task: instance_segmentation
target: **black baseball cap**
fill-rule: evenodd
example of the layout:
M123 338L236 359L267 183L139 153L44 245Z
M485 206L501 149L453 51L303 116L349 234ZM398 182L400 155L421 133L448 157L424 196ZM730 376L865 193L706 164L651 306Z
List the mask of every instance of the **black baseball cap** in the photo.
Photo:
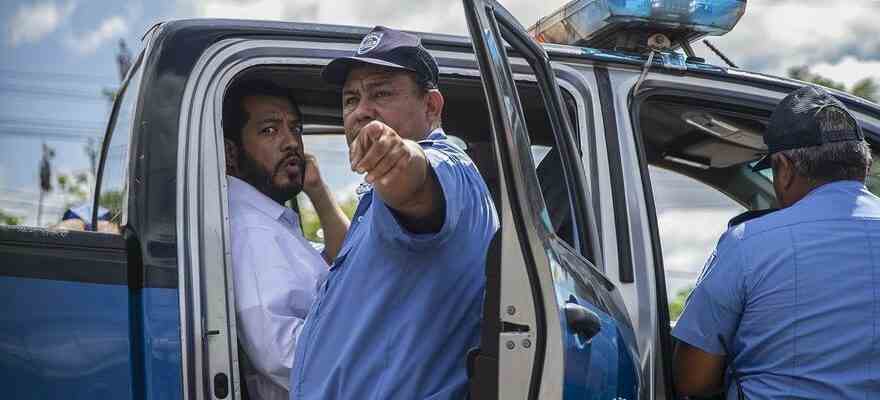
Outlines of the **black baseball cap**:
M418 36L381 26L376 26L363 38L358 48L353 56L334 59L322 70L322 77L328 83L342 86L346 79L350 68L357 64L369 64L415 72L420 85L421 84L436 88L439 74L438 66L434 58L421 44L421 40Z
M827 143L847 141L864 141L864 134L857 121L846 107L836 98L824 89L817 86L809 85L800 88L786 96L777 106L772 114L763 138L768 150L767 154L752 167L753 172L771 168L770 156L778 152L792 149L819 146Z

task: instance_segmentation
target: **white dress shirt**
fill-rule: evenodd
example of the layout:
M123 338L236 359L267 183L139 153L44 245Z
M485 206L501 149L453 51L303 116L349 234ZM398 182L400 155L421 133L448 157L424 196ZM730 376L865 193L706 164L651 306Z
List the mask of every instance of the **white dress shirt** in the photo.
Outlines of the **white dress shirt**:
M249 184L237 178L228 176L234 291L239 341L254 370L242 371L252 400L289 399L289 384L295 346L307 313L315 296L317 286L325 277L329 267L322 257L303 236L297 215L294 211L275 202Z

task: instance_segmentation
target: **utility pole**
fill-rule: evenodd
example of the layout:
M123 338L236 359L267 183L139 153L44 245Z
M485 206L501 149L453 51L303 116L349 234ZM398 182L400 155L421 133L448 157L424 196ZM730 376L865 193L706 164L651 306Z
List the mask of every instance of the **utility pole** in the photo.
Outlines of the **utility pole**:
M54 149L50 147L44 142L42 145L42 158L40 166L40 189L37 214L37 226L42 226L41 222L44 198L46 193L50 192L52 190L51 177L51 160L55 155Z
M119 47L116 59L119 74L119 78L120 82L122 82L131 66L132 62L132 55L127 46L124 39L119 39Z

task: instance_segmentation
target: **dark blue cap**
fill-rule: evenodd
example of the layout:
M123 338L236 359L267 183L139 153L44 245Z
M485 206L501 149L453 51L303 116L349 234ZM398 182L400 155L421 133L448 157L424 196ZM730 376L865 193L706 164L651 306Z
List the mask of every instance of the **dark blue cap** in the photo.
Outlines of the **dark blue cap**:
M421 44L421 39L415 35L376 25L364 38L353 56L334 59L322 70L322 77L326 82L337 85L342 86L346 80L349 70L353 65L362 64L369 64L410 71L415 73L420 84L436 88L439 74L439 70L436 61Z
M770 157L774 153L792 149L819 146L827 143L864 140L864 135L857 121L846 107L836 98L827 91L817 86L809 85L800 88L786 96L777 106L771 117L763 138L768 150L767 154L751 169L758 171L771 168Z

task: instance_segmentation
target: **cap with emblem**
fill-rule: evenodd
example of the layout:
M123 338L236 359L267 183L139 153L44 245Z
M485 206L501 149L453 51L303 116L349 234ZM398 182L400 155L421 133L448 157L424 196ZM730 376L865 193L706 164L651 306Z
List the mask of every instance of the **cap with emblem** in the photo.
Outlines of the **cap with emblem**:
M343 85L352 66L359 64L369 64L410 71L415 73L420 84L435 88L438 80L439 71L436 61L421 44L421 39L416 35L380 26L376 26L364 37L353 56L334 59L322 70L322 77L326 82L337 85Z
M768 150L767 154L752 167L753 171L760 171L771 167L770 159L772 154L786 150L817 146L834 142L864 140L864 135L858 123L850 112L838 99L822 88L810 85L802 87L786 96L779 104L772 114L763 138Z

